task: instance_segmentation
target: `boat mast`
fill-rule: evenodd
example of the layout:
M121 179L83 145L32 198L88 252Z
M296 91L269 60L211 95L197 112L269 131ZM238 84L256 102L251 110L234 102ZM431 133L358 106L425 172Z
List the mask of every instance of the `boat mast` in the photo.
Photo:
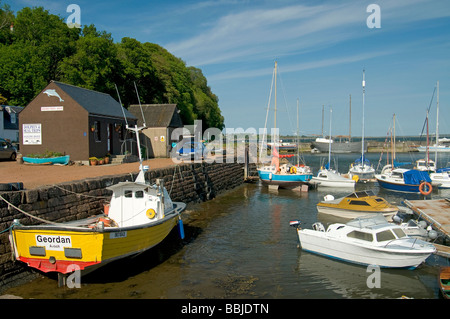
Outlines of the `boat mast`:
M437 108L436 127L436 132L435 157L435 167L437 168L438 153L439 139L439 81L437 81Z
M297 165L299 166L300 162L299 164L299 98L297 98Z
M332 124L331 126L332 120L332 108L330 105L330 125L329 130L330 134L329 145L329 149L328 162L328 166L329 166L328 170L331 170L331 130Z
M351 142L351 93L349 96L349 142Z
M275 61L275 73L274 84L275 86L274 99L275 103L274 101L274 129L276 129L277 125L276 121L277 105L277 61ZM273 142L275 143L275 141ZM275 144L273 145L275 146Z
M362 120L362 153L361 151L362 157L362 166L364 169L364 130L365 132L364 126L364 122L365 116L364 112L365 108L365 71L363 68L363 78L362 82L363 92L363 101Z

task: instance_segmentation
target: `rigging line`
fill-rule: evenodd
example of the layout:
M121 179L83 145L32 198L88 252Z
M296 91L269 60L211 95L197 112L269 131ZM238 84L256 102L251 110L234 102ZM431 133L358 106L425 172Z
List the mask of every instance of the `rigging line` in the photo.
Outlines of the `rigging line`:
M146 127L146 122L143 111L141 104L140 99L137 88L135 81L134 82L135 89L138 99L140 108L143 121L143 126Z
M434 95L436 91L436 87L435 85L434 89L430 102L429 106L427 110L427 112L429 112L433 101ZM426 125L427 119L425 119L424 122L423 127L421 132L420 137L422 137L423 133L424 130Z
M121 98L120 100L120 96L116 83L115 86L118 97L121 108L126 124L127 128L128 127L128 123L127 119L125 115L124 108L122 105Z
M272 93L274 81L275 71L275 69L273 69L273 73L272 80L269 93L269 97L268 102L266 116L263 134L263 137L261 141L260 148L259 156L260 158L260 164L262 161L262 156L263 144L266 138L266 134L267 124L270 106L270 104Z
M290 114L289 112L288 105L286 98L286 95L283 81L281 75L281 73L278 66L278 72L281 84L281 85L283 92L283 96L285 103L286 111L288 115L289 125L290 123L290 128L293 132L293 127ZM281 137L281 134L280 135Z
M22 210L17 207L11 203L9 202L4 198L0 195L0 199L1 199L5 202L10 206L14 208L18 211L30 217L45 223L55 225L57 225L61 223L57 223L46 220L33 215Z

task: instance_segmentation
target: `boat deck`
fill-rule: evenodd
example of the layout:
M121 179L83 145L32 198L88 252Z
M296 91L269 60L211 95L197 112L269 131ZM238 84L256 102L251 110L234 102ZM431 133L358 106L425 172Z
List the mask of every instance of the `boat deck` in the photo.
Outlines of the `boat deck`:
M445 241L450 241L450 199L440 199L438 200L404 200L405 204L416 214L421 218L425 220L435 229L441 232L445 237ZM442 245L435 245L438 250L438 254L446 257L450 257L450 247Z

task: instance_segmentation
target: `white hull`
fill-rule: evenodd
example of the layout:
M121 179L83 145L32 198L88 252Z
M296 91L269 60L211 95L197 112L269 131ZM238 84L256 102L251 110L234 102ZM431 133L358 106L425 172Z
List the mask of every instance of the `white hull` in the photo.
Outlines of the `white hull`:
M427 152L427 151L431 153L436 152L450 152L450 146L441 146L435 147L437 146L431 146L427 148L426 146L421 146L416 149L420 152Z
M344 209L334 208L331 207L317 206L317 209L319 213L331 215L348 219L352 219L363 216L367 216L369 214L378 214L382 213L386 220L391 220L391 216L395 215L398 212L393 212L385 213L377 211L378 212L358 211L352 211Z
M450 177L447 171L444 173L432 173L431 172L430 177L433 183L434 184L438 186L438 188L443 189L450 189Z
M349 187L354 188L355 186L356 181L348 178L346 178L337 173L335 173L329 170L321 170L323 171L319 171L318 175L311 178L312 183L318 184L319 187L335 187L342 188Z
M403 254L397 249L382 246L370 247L363 246L350 241L338 240L335 238L327 236L327 233L308 229L297 230L302 249L308 251L322 255L346 261L364 265L376 265L387 268L415 268L421 264L433 251L425 251L405 250ZM408 242L410 246L413 244Z

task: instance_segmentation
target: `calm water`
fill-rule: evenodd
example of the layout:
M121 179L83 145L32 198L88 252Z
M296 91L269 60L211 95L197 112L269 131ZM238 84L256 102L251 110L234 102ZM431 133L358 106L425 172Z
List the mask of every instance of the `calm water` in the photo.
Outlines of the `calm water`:
M319 220L326 224L338 220L317 215L316 205L327 193L336 196L347 195L348 191L321 189L303 193L286 190L272 191L258 183L244 185L211 201L190 206L184 215L186 238L182 242L178 237L177 230L173 231L164 242L147 253L108 265L82 279L81 289L58 288L54 277L42 277L25 285L11 289L4 293L30 298L55 298L66 299L85 298L98 299L105 298L136 299L153 298L183 299L200 298L245 298L249 299L262 298L321 298L325 299L344 298L397 298L404 296L415 298L439 298L437 279L439 265L448 265L448 260L433 255L417 270L381 270L381 288L368 288L366 282L369 275L366 268L317 256L300 250L295 229L289 226L289 220L299 219L306 225ZM379 189L377 184L359 184L356 189L371 189L393 203L400 204L404 198L421 199L420 195L399 196ZM313 167L315 173L326 155L308 155L304 156L307 164ZM346 171L350 162L355 159L355 154L338 156L339 171ZM398 161L410 161L424 154L400 154ZM450 191L433 191L432 198L450 197ZM368 154L376 167L380 154Z

